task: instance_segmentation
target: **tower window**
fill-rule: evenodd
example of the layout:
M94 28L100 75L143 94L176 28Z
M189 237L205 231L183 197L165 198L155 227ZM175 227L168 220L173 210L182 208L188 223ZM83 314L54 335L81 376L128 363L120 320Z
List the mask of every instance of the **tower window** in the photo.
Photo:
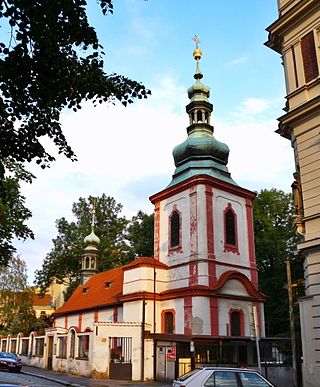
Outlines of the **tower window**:
M225 244L225 251L230 251L239 254L238 250L237 235L237 217L230 203L228 203L228 205L224 212L224 222Z
M169 218L170 234L169 232L170 238L170 244L169 242L170 249L173 249L179 246L180 246L180 239L181 235L180 230L181 226L180 213L175 208Z
M313 31L311 31L301 39L301 49L303 64L304 69L305 81L308 82L316 78L319 74L315 44Z
M197 122L202 122L202 112L203 111L199 110L197 112Z

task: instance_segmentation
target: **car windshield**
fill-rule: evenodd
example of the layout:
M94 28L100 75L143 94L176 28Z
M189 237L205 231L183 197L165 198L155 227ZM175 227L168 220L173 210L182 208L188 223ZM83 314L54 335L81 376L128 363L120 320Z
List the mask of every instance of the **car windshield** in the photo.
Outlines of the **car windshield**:
M191 371L183 375L176 380L181 381L183 381L187 379L191 376L199 372L200 371L202 370L197 368L195 369L194 369Z
M0 358L8 358L17 360L17 355L12 353L2 352L0 354Z

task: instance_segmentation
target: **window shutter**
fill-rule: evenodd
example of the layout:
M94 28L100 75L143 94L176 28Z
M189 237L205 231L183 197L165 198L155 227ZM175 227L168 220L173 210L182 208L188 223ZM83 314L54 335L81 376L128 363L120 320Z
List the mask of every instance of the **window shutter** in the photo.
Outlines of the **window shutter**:
M301 39L301 49L304 69L305 79L306 83L316 78L319 74L318 64L317 61L315 45L313 31L311 31Z

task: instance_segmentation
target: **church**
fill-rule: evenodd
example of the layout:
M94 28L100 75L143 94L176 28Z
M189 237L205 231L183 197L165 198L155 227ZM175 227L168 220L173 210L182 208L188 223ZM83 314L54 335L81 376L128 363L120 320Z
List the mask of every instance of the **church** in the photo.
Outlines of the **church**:
M200 69L201 51L195 38L196 47L193 53L196 66L193 85L188 89L189 104L185 107L189 122L186 140L173 149L175 168L170 184L161 191L151 196L150 200L154 206L155 221L154 228L154 257L139 257L127 265L104 272L97 273L98 261L99 239L94 232L94 213L91 234L85 238L86 245L82 257L82 283L64 305L55 311L53 328L48 329L42 343L36 344L39 339L34 335L32 345L43 353L43 357L32 357L33 365L86 376L103 378L137 380L171 380L200 364L240 366L244 364L257 365L257 354L254 337L264 338L265 334L264 321L264 296L259 290L254 244L252 207L255 193L241 187L233 180L227 167L229 152L228 146L215 138L211 118L213 107L209 100L210 90L202 81L203 75Z

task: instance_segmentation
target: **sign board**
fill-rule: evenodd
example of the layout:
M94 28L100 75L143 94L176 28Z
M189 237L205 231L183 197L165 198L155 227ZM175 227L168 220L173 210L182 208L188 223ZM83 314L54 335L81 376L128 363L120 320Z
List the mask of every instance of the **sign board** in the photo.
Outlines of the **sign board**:
M167 347L167 360L175 361L176 359L176 347Z

